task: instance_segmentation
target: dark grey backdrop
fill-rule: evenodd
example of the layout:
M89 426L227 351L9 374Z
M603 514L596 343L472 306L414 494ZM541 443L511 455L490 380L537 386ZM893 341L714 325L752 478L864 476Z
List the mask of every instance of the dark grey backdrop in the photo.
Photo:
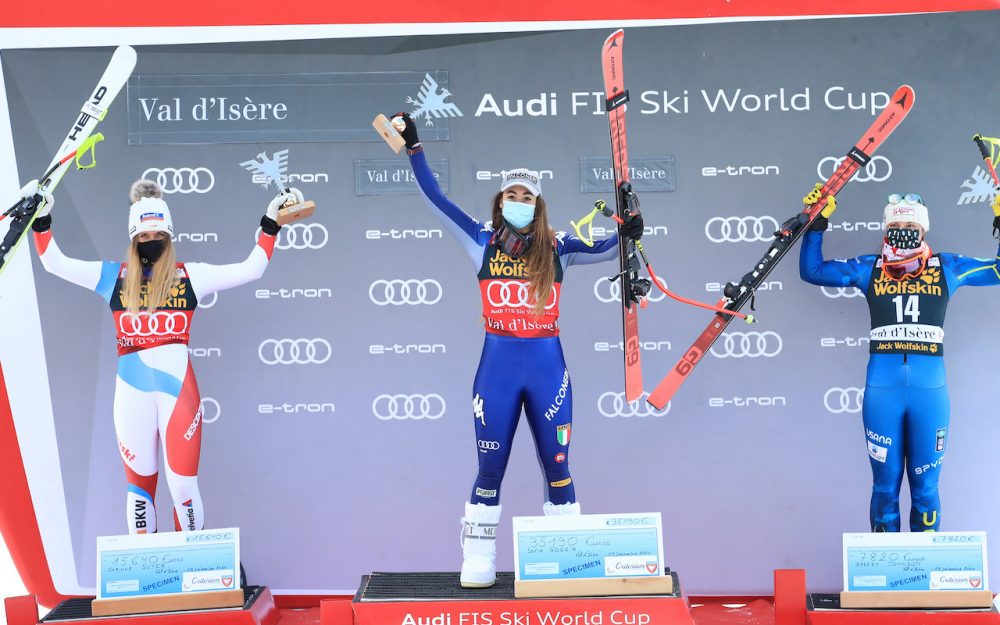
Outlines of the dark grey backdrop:
M279 240L279 248L263 280L222 294L197 316L190 346L202 393L208 397L201 479L209 526L241 526L244 558L253 579L280 589L350 589L370 570L442 570L459 566L458 517L475 473L476 451L469 400L482 333L473 267L419 198L398 185L361 184L368 171L405 175L406 163L377 141L255 143L254 124L244 125L246 143L129 146L125 93L105 120L97 170L70 175L59 189L54 232L65 253L80 258L118 259L126 244L127 185L150 168L200 168L200 192L169 193L181 259L232 263L250 251L257 221L270 197L238 163L288 147L289 171L320 208L310 224ZM764 252L764 241L722 243L721 217L787 219L819 176L872 121L871 95L909 82L918 93L913 113L884 146L870 171L843 191L826 250L829 257L870 253L878 246L881 209L889 192L920 192L931 210L933 248L989 257L995 252L987 203L962 203L962 186L979 163L971 135L1000 133L990 67L998 15L989 13L631 28L625 39L626 84L633 94L628 116L631 154L662 168L660 189L640 196L647 224L656 229L644 240L655 267L679 293L714 300L718 283L737 278ZM856 390L863 386L868 318L864 300L806 285L798 279L796 252L773 274L757 302L760 324L731 332L758 332L768 357L719 346L687 383L665 415L623 403L619 312L603 279L612 265L572 268L566 278L560 326L574 385L573 473L584 512L663 511L666 558L694 593L768 592L775 567L805 567L816 590L840 587L840 532L866 530L870 476ZM595 97L571 95L601 91L600 31L138 48L137 75L225 75L389 71L444 76L462 116L433 122L450 139L426 144L454 200L483 218L500 169L521 166L547 170L543 191L559 228L584 214L600 194L581 192L582 160L608 156L607 119L593 112ZM124 483L110 418L116 357L111 321L100 299L42 272L37 277L63 470L82 582L92 584L94 535L121 533ZM969 288L958 293L949 317L947 343L953 421L942 481L943 530L995 530L999 519L993 493L996 388L992 364L1000 291ZM108 49L3 51L20 177L39 171L109 54ZM646 386L651 389L708 321L709 314L665 300L640 313ZM350 88L351 114L291 89L273 96L305 110L294 122L363 129L373 114L409 108L402 96L364 84ZM541 513L542 483L530 439L522 427L504 487L500 567L511 567L509 516ZM720 89L729 97L780 93L801 108L809 89L808 110L780 110L780 97L766 110L709 110ZM275 356L268 339L312 339L322 364L264 364ZM376 305L387 294L378 280L426 280L428 304ZM384 395L428 395L435 418L389 418ZM547 115L475 115L488 94L501 106L544 96ZM169 495L161 486L160 524L168 527ZM270 92L256 88L251 98L261 102Z

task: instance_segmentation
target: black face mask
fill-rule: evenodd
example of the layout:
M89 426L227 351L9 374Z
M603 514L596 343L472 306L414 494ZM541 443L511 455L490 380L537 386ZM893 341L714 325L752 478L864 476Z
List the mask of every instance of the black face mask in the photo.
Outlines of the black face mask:
M163 253L165 245L163 239L156 239L148 241L140 242L137 245L137 252L143 263L152 264L156 262Z
M908 228L888 228L885 237L887 243L894 248L907 250L919 248L921 244L921 235L919 230Z

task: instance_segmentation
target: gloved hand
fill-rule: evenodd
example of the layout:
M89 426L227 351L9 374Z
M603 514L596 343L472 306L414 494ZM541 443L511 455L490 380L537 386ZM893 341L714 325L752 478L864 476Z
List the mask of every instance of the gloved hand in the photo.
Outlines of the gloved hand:
M54 196L47 190L39 188L39 181L36 179L30 181L21 188L20 195L23 199L27 199L39 194L42 197L43 203L36 213L36 219L48 215L54 204Z
M991 206L995 216L992 224L994 237L1000 236L1000 193L997 193L994 197Z
M264 232L270 235L276 235L281 227L277 224L278 210L291 200L295 205L304 202L304 197L302 193L299 189L293 187L279 193L271 200L261 221L261 227Z
M810 227L810 231L817 231L822 232L828 229L828 219L837 210L836 200L835 196L831 195L827 199L827 203L822 210L819 217L816 218L812 223Z
M410 115L404 112L398 112L392 118L401 117L405 123L405 128L400 133L404 140L406 148L411 149L421 144L417 134L416 126Z
M42 196L42 202L39 208L37 209L35 218L32 223L32 229L36 232L44 232L50 229L51 225L51 218L49 214L54 205L55 199L49 190L39 189L38 180L30 180L20 191L21 199L29 199L37 195Z
M626 216L625 221L622 227L622 231L625 236L634 240L640 240L644 231L644 222L641 214L637 208L634 212Z
M290 201L296 204L304 202L304 197L301 191L293 187L276 195L270 202L267 208L265 215L272 220L276 220L278 216L278 212L281 207Z

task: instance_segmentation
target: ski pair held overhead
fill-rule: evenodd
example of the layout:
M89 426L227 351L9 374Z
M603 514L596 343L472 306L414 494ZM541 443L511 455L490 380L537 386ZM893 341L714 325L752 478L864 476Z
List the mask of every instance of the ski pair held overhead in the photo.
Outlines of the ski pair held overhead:
M776 233L767 251L747 274L737 283L728 283L725 292L725 308L736 312L753 299L756 287L761 284L808 228L827 209L828 205L861 167L867 164L875 152L906 117L912 108L916 94L910 86L902 85L892 95L889 106L884 109L850 150L832 175L803 198L804 208L794 216L785 221ZM732 320L731 316L716 314L713 319L649 395L648 402L659 409L663 409L679 389Z

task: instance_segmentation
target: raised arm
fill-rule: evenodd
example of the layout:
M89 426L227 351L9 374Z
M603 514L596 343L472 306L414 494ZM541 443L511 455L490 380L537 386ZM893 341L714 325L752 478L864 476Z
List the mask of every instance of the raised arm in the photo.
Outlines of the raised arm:
M802 246L800 252L800 275L803 280L812 284L823 286L838 287L854 286L864 290L870 277L874 260L874 256L866 256L845 260L824 260L822 252L823 231L811 230L802 237Z
M955 254L941 254L943 261L951 269L956 279L955 289L962 286L991 286L1000 285L1000 249L994 259L969 257Z
M560 258L564 269L575 264L592 264L610 260L618 256L619 233L616 231L606 239L594 242L590 247L577 237L559 233L560 246L559 251ZM622 225L621 229L625 237L638 241L644 233L644 221L637 202L631 209L626 211L624 221L618 220Z
M560 232L557 236L560 242L558 250L560 259L564 269L572 265L579 265L592 264L611 260L618 257L618 236L616 232L606 239L595 241L593 246L587 246L580 238Z
M419 141L413 120L407 114L397 114L405 119L406 127L402 134L406 143L410 164L421 192L428 205L432 207L446 229L463 247L477 268L482 262L484 250L492 235L483 225L447 198L440 188L427 162L422 145Z
M291 199L298 203L303 201L302 193L297 188L291 188L288 192L280 193L271 201L265 214L261 221L261 230L258 235L256 244L246 259L242 262L222 265L203 263L185 263L192 288L198 298L203 298L215 292L239 286L260 278L268 266L280 228L276 221L278 210L286 201Z
M67 257L60 249L53 238L51 230L52 219L49 213L54 205L54 199L51 194L39 191L37 181L31 181L22 190L22 197L29 197L37 193L43 193L44 203L32 224L35 248L41 262L46 271L77 285L96 292L106 300L110 299L120 267L119 263L100 261L85 261Z

